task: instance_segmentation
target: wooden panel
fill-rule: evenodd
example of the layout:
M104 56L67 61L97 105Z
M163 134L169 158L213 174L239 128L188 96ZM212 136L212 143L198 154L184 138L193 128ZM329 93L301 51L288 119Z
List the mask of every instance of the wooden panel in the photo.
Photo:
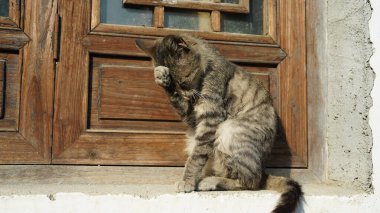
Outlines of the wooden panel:
M4 87L4 83L5 69L5 65L6 67L5 61L1 60L0 61L0 118L3 118L4 114L3 112L4 108L4 91L5 93Z
M282 123L282 127L287 140L286 145L292 155L284 158L282 162L286 162L287 166L307 167L307 100L306 77L306 56L305 17L305 0L299 0L289 1L283 0L279 2L280 8L279 18L280 20L280 46L289 55L279 64L279 77L281 84L280 90L281 104L281 109L280 116ZM270 166L277 166L275 163ZM297 159L296 163L293 161ZM277 165L283 165L283 163Z
M91 64L90 73L90 80L89 103L87 132L122 132L126 133L130 132L151 133L158 133L183 134L186 130L186 126L180 122L168 121L131 120L115 119L99 119L99 105L100 77L100 68L109 66L118 67L128 67L132 66L137 67L150 67L151 72L153 72L152 62L147 58L139 58L125 57L110 55L111 56L103 55L95 55L91 57L90 64ZM155 85L159 91L162 89ZM154 84L153 79L149 84ZM169 112L171 107L167 106ZM164 94L164 99L167 100L167 98ZM161 91L162 95L163 91Z
M101 23L93 29L91 34L108 35L113 35L117 34L119 36L131 35L150 36L165 36L170 34L187 33L210 40L226 41L237 42L246 42L263 44L276 45L272 37L268 35L255 35L234 33L214 32L207 32L191 30L183 29L177 29L161 28L149 27L131 26L123 25L107 24Z
M17 30L0 30L0 48L13 49L18 50L4 54L0 54L0 58L6 57L7 65L5 74L6 84L6 92L4 118L0 120L0 124L4 120L10 115L8 108L20 113L15 125L18 129L8 130L0 129L0 141L0 163L12 164L21 163L50 163L50 151L52 119L53 106L52 108L54 72L54 65L52 41L57 5L57 1L25 1L25 23L24 32ZM32 38L23 48L21 51L17 51L26 43L28 37ZM8 97L12 97L16 101L8 100ZM19 37L12 38L12 35L18 35Z
M233 43L220 42L212 41L211 44L215 47L228 59L234 62L256 63L267 64L278 64L286 57L286 53L280 48L275 46L269 46L253 44ZM90 35L83 39L82 43L90 52L97 53L113 54L117 55L136 56L143 56L148 57L145 53L136 47L135 42L136 37L118 37L110 36Z
M54 162L58 163L81 164L103 164L126 165L154 165L177 166L183 166L186 159L184 152L185 145L184 140L184 135L154 134L133 134L105 133L88 133L80 136L76 142L68 149L59 156L56 156Z
M3 79L1 88L2 90L2 107L0 123L0 131L17 131L18 129L19 106L20 76L20 58L17 52L8 51L6 52L0 52L0 59L3 65L1 69Z
M227 12L239 13L243 13L248 14L249 12L249 1L247 0L240 0L240 4L220 3L205 2L187 1L180 1L170 2L166 1L148 0L123 0L123 3L127 5L131 4L132 5L137 5L160 6L168 7L181 8L189 9L204 10L215 10Z
M14 50L18 50L24 46L29 40L28 36L26 36L23 32L18 30L2 29L0 27L0 35L1 33L0 40L0 49L7 49Z
M103 66L100 69L101 82L100 89L100 98L99 115L100 119L119 119L142 120L167 120L178 121L180 120L177 114L175 114L173 108L171 107L166 94L161 88L154 83L153 71L152 67L137 67L127 66L123 67Z
M154 27L161 28L165 27L164 26L164 7L155 7L154 10Z

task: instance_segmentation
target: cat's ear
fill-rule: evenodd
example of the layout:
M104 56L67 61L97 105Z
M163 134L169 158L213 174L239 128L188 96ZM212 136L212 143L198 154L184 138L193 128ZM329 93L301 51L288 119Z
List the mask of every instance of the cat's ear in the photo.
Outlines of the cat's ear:
M191 48L189 48L195 44L192 41L188 41L183 38L184 37L179 37L178 41L177 39L177 44L179 47L187 52L189 52Z
M135 42L136 46L141 50L148 54L149 56L153 56L154 55L155 47L155 41L148 40L136 39Z

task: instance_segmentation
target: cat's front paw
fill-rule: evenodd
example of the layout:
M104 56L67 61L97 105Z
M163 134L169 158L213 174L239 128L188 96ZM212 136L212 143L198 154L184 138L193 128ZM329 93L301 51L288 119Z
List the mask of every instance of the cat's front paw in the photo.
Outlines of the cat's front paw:
M178 183L177 181L175 185L176 187L176 192L184 192L186 193L191 192L195 190L195 188L194 184L192 184L188 182L182 181L178 181Z
M164 87L168 87L170 84L170 79L169 68L168 68L164 66L159 66L154 68L154 72L155 82L159 85Z

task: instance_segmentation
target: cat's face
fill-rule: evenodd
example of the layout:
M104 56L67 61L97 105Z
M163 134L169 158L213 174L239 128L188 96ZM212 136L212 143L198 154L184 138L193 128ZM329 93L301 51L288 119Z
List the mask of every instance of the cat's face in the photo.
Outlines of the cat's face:
M200 67L200 54L196 50L196 40L189 38L176 35L169 35L163 38L153 41L145 41L138 39L135 41L137 46L151 57L155 66L164 66L169 68L170 75L173 81L176 90L186 96L192 95L192 91L198 89L201 79L202 71Z

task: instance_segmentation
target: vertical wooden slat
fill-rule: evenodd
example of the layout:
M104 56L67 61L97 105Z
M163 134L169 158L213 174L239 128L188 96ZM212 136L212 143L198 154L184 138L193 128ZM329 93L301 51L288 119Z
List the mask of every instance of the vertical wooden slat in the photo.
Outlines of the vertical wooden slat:
M9 16L12 20L14 22L19 26L20 26L20 11L21 7L20 2L19 0L10 0L9 3Z
M60 13L62 20L61 34L60 61L57 66L56 75L55 97L54 104L55 112L54 110L53 149L53 162L55 156L57 156L69 146L82 134L86 127L87 93L88 73L86 67L88 68L88 56L86 50L81 44L82 39L87 34L90 27L89 18L91 8L88 4L92 1L63 0L59 0L60 4Z
M3 118L4 104L4 83L5 67L5 61L1 60L0 61L0 118Z
M220 32L221 30L221 15L220 11L212 11L211 14L211 20L212 30L215 32Z
M91 30L97 27L100 23L100 9L101 5L100 1L102 0L92 0L91 3L92 3L91 8Z
M248 15L250 12L250 4L249 0L240 0L240 5L243 6L243 7Z
M154 8L154 27L159 28L163 28L164 26L164 7L158 6Z
M306 51L305 22L305 0L294 0L290 1L286 0L280 0L279 18L280 22L280 36L279 43L282 49L287 53L287 57L280 63L278 68L279 70L281 98L281 116L282 122L290 149L292 150L292 153L304 161L304 165L307 165L307 100L306 67Z

